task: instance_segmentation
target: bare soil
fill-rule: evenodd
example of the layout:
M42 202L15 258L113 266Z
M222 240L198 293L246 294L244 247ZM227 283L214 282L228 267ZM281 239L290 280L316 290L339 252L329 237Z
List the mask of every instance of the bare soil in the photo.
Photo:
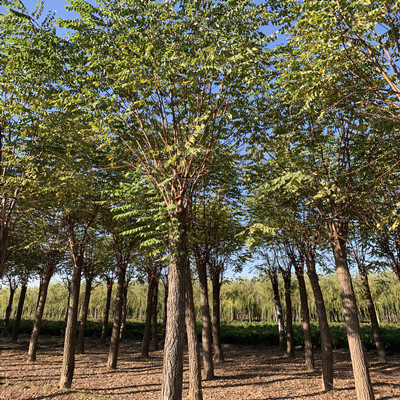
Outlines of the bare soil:
M76 367L72 390L62 390L57 388L62 356L62 338L42 338L37 362L33 364L26 361L28 338L22 337L20 343L13 345L7 341L2 340L0 356L0 400L80 400L84 399L97 400L152 400L159 399L162 368L162 351L153 352L150 359L141 359L139 355L139 342L123 341L117 370L112 372L106 369L108 347L102 347L94 340L87 339L86 355L76 355ZM320 352L316 354L316 372L306 372L303 367L303 352L298 350L296 360L285 359L278 350L259 346L238 346L224 345L226 362L216 366L217 379L210 381L203 381L204 400L266 400L297 399L332 400L355 399L354 387L349 356L345 351L335 351L335 390L330 393L323 393L320 388L321 378L320 373L321 365ZM369 353L368 357L373 385L377 399L400 399L400 356L390 357L387 365L376 363L374 353ZM185 361L184 389L185 399L187 391L187 355Z

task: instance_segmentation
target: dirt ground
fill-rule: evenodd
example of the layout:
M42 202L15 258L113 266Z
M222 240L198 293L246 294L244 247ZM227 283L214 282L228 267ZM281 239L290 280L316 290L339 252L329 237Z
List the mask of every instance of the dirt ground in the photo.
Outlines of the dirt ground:
M24 336L16 346L2 340L0 356L0 400L80 400L84 399L97 400L159 400L162 368L162 351L154 352L149 360L139 358L139 342L123 341L117 371L111 372L105 368L108 348L99 346L95 341L87 341L86 355L77 355L73 387L70 391L57 389L62 356L62 339L42 338L37 363L31 364L26 362L28 338ZM320 388L320 353L316 353L316 372L307 373L303 369L302 362L304 354L299 351L295 360L284 359L277 350L259 346L238 346L224 345L226 362L216 367L216 380L203 382L204 400L258 400L303 399L324 400L355 399L349 355L342 351L335 352L335 392L323 393ZM368 355L376 399L400 399L400 356L391 357L388 365L378 364L374 359L374 353ZM184 398L187 392L187 357L185 357Z

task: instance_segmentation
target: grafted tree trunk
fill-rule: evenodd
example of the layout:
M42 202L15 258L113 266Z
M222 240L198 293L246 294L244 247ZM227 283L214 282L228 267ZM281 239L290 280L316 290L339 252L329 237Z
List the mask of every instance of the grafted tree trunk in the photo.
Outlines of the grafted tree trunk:
M186 210L183 208L176 211L172 217L178 221L171 233L171 260L169 268L168 283L167 318L164 352L163 373L161 396L161 400L182 400L183 349L184 341L183 335L185 308L185 274L187 251L187 231Z
M49 284L56 265L52 265L47 267L43 279L41 280L40 289L34 320L33 329L31 334L29 347L28 354L28 361L35 362L38 345L38 341L42 322L43 314L46 302L48 289Z
M143 337L142 344L141 357L145 358L149 358L150 339L153 310L154 304L154 293L156 282L155 277L150 277L149 279L147 297L146 317Z
M268 273L271 283L273 291L275 306L275 311L277 320L279 335L279 350L285 350L286 345L285 344L285 334L284 325L283 312L280 297L279 291L278 278L276 269L268 269Z
M6 310L4 322L3 331L3 335L4 337L8 336L9 332L9 323L12 310L13 303L15 292L18 286L10 279L9 290L9 299L8 304Z
M293 320L292 312L291 289L291 274L289 269L289 272L282 272L284 283L285 300L286 310L286 356L294 359L295 355L294 340L292 318Z
M126 279L124 286L123 298L122 315L121 319L120 338L120 343L123 339L123 337L126 327L127 307L127 300L128 286L128 282Z
M371 383L368 366L366 360L363 346L355 296L347 261L347 257L346 240L348 232L344 222L339 224L332 222L329 228L329 232L331 240L331 244L338 276L340 290L346 327L348 341L352 363L357 399L360 400L373 400L374 396Z
M124 292L126 271L126 266L124 265L118 264L117 269L117 288L115 304L115 310L113 327L111 337L109 354L107 364L108 369L116 369L117 365L118 353L119 349L120 337L120 333L122 318L122 313Z
M21 321L26 294L27 288L27 283L26 281L22 283L20 295L18 305L16 317L14 321L12 336L12 342L16 342L18 341L19 329Z
M70 296L68 308L67 322L65 332L64 349L61 373L59 384L59 388L70 388L72 384L75 362L77 320L79 300L82 266L83 266L83 257L81 255L74 263L70 289Z
M379 362L386 363L387 361L386 353L381 335L378 321L374 304L370 289L367 270L364 266L359 265L359 269L362 286L363 288L364 298L367 305L373 331L373 335L377 351L378 358Z
M326 311L325 303L319 283L319 279L316 271L314 255L310 252L306 256L307 270L314 296L317 311L319 327L321 339L322 361L322 389L325 391L329 391L333 389L333 348Z
M101 343L104 344L106 340L107 336L109 318L109 314L111 302L112 290L113 283L112 279L106 277L107 287L106 302L102 325Z
M158 344L157 320L158 308L158 296L159 290L158 286L159 286L158 278L157 277L155 284L153 295L152 319L152 331L151 338L152 346L153 350L157 350L159 349Z
M214 379L213 349L212 351L212 327L208 296L208 289L207 274L206 263L202 260L198 259L196 264L198 273L200 290L200 308L202 320L202 339L203 361L204 375L206 380Z
M185 294L185 313L186 327L188 342L189 364L189 400L202 400L201 371L200 352L200 348L197 335L195 310L193 296L193 290L189 267L189 261L187 258Z
M81 318L79 329L77 352L78 353L83 354L85 351L85 333L89 306L92 287L92 282L93 278L91 276L85 278L86 283L85 290L84 300L82 309Z
M304 269L302 264L296 263L295 267L295 271L299 286L300 299L301 303L301 311L303 331L305 348L305 362L306 370L310 371L314 370L314 356L310 324L310 320L307 294L304 276Z

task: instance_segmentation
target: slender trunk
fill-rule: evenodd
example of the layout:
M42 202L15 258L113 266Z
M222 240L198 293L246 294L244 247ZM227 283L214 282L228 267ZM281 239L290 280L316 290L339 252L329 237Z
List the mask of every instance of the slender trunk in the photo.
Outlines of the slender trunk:
M18 305L16 317L14 323L12 337L12 342L16 342L18 341L19 329L25 300L26 296L27 288L27 284L28 283L24 282L21 287L21 290Z
M88 314L92 285L92 278L85 278L86 282L84 300L82 311L80 324L79 329L78 342L77 349L77 353L82 354L85 352L85 333Z
M69 306L71 298L71 281L69 281L68 284L68 291L67 304L65 313L64 324L66 330L68 318L68 314Z
M6 310L4 322L3 331L3 335L4 337L8 336L9 332L9 323L12 310L12 308L15 292L17 288L17 286L13 287L10 283L9 292L9 299L8 304Z
M28 354L28 361L32 362L36 362L36 355L38 346L38 342L42 321L45 306L47 297L48 288L55 266L47 268L45 275L41 283L36 310L35 313L33 329L31 334L29 347Z
M124 286L123 298L122 315L121 319L120 338L120 343L123 339L123 337L125 330L126 326L127 308L127 297L128 287L128 283L126 280Z
M182 209L173 216L178 221L171 233L171 262L169 267L168 284L167 321L164 351L163 374L161 396L161 400L182 400L183 359L183 351L184 339L183 334L184 326L185 304L185 274L187 251L187 231L186 210Z
M199 278L200 294L200 308L202 320L202 339L203 361L204 374L206 380L210 380L214 378L213 350L212 349L212 328L209 304L208 295L208 290L207 273L205 261L197 260L197 269Z
M299 286L300 297L301 305L301 313L303 330L305 350L305 362L306 370L310 371L314 370L314 356L310 324L310 320L308 303L308 299L305 282L303 265L295 265L295 271Z
M82 267L83 265L83 258L80 256L74 266L70 286L70 299L68 309L68 314L65 332L64 349L61 373L59 384L59 388L71 388L75 365L75 361L77 321L78 310Z
M166 279L166 281L164 284L164 309L163 322L162 339L163 344L165 341L166 332L167 318L167 312L168 294L168 282Z
M3 221L0 226L0 280L2 277L6 270L7 251L10 238L10 232L9 228L5 222Z
M216 362L223 362L223 354L221 341L220 328L220 290L221 284L219 279L219 275L212 280L212 285L213 311L212 326L213 348L215 358Z
M106 301L105 310L104 312L102 326L101 343L104 344L106 340L107 336L109 317L110 307L111 303L112 289L113 284L111 280L110 280L108 281L107 282L107 288Z
M373 400L374 396L370 379L369 371L365 356L362 340L360 326L357 311L356 300L347 261L347 254L346 243L344 238L347 237L347 230L342 227L339 238L338 229L331 229L331 243L338 277L346 328L349 347L352 363L357 400Z
M187 260L186 273L185 298L185 315L188 344L189 364L189 394L188 398L191 400L202 400L201 371L200 352L200 348L197 335L196 322L193 294L193 290L189 267L189 260Z
M364 298L367 305L368 311L370 318L371 324L373 331L373 335L377 351L378 358L379 362L386 363L387 361L386 353L381 335L378 321L375 308L370 289L367 270L362 266L359 265L360 276L364 294Z
M292 312L291 289L291 277L290 273L283 273L284 287L285 294L286 316L286 356L291 358L295 358L294 340L293 329L292 318L293 320Z
M395 274L398 279L400 280L400 263L396 261L392 263L392 267Z
M278 280L276 269L272 269L274 270L269 270L269 275L273 291L275 305L275 309L278 327L279 335L279 349L284 351L285 347L285 335L283 315L282 305L281 304L279 291Z
M157 350L159 349L158 344L157 321L158 301L158 277L156 280L154 289L153 293L153 297L152 318L152 331L151 338L152 346L153 350Z
M333 389L333 366L334 362L333 357L333 348L326 311L325 303L323 297L315 267L315 263L314 256L310 254L310 256L306 258L307 262L307 270L314 296L318 318L318 321L321 339L322 361L322 389L325 391L329 391Z
M36 307L38 306L40 299L40 295L42 288L43 283L43 279L40 279L38 294Z
M117 365L117 361L119 348L121 323L122 319L123 298L125 282L126 270L126 266L122 265L118 265L118 269L117 276L118 274L115 308L114 320L112 332L111 337L109 354L107 364L108 369L116 369Z
M146 318L142 343L141 357L145 358L149 358L150 338L151 330L151 326L153 310L155 284L155 280L152 276L149 280L147 296Z

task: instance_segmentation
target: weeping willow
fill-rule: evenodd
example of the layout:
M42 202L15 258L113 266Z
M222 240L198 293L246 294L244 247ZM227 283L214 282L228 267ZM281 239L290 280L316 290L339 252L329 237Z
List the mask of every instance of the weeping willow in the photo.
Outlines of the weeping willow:
M260 321L271 322L275 321L275 307L271 285L266 275L251 279L238 279L226 280L223 284L221 290L221 315L222 321ZM383 323L391 323L400 322L400 283L390 271L377 274L371 274L369 278L371 290L379 321ZM343 322L343 315L338 284L336 274L320 276L320 284L325 300L328 317L330 322ZM61 282L54 282L49 288L44 318L52 320L64 320L68 298L68 290L65 284ZM145 320L147 284L136 282L129 284L127 302L127 319L133 321L141 321ZM106 294L106 284L98 283L93 287L89 309L89 320L101 320L104 311ZM39 288L35 286L29 286L27 292L23 314L23 319L30 319L34 317ZM368 311L364 301L360 278L355 275L354 284L360 320L364 322L369 322ZM295 322L301 320L301 308L298 287L295 277L292 278L292 288L293 314ZM3 284L0 294L0 315L4 317L9 297L9 289ZM306 279L307 290L311 317L313 321L317 321L317 312L309 281ZM158 306L159 319L161 320L164 312L164 286L160 283L160 292ZM198 317L200 316L199 305L199 288L196 281L194 285L195 306ZM11 317L15 316L19 298L20 289L18 289L14 299ZM281 299L284 307L283 282L280 281ZM84 284L81 289L82 293L85 289ZM83 303L83 294L80 298ZM113 302L110 309L113 310Z

